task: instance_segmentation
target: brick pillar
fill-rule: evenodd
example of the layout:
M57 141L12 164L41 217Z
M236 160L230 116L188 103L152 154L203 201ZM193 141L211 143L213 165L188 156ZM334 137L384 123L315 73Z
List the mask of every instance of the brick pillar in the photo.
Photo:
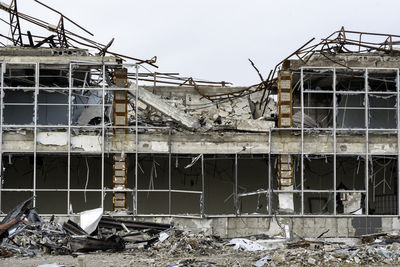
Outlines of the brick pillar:
M113 160L114 161L113 168L113 210L116 211L126 210L127 206L126 200L127 196L126 192L117 190L125 190L127 186L127 162L126 155L122 154L120 155L114 155ZM127 110L128 98L126 90L114 90L113 109L113 126L128 126L128 117ZM113 78L115 86L121 88L128 88L128 82L127 69L115 69ZM114 129L114 135L124 135L128 132L126 128L120 129Z

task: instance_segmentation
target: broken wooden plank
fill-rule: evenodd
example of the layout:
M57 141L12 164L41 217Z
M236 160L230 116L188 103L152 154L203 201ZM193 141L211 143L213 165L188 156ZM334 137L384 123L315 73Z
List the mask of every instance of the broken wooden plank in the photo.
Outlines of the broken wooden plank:
M156 95L152 93L141 87L138 87L138 99L144 103L152 107L181 125L190 130L198 130L201 126L199 120L170 105L161 99ZM132 83L128 91L131 95L136 96L136 85Z

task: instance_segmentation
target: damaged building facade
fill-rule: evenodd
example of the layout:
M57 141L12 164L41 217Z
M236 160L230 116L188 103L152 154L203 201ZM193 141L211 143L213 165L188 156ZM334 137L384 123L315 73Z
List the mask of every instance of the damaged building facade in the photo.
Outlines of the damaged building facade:
M35 195L34 205L40 214L72 217L82 211L101 207L105 213L117 216L152 217L161 221L170 218L182 219L181 223L192 223L213 229L222 235L237 234L274 233L273 225L278 221L277 232L282 225L295 233L311 234L329 228L332 236L396 229L400 230L399 211L400 99L399 80L400 54L393 39L399 36L350 32L343 29L314 46L308 43L277 65L268 78L257 85L246 87L228 87L227 83L197 82L190 78L182 81L171 74L149 73L143 64L150 61L127 63L118 55L106 52L112 41L98 54L90 54L88 50L65 45L61 47L51 45L53 38L48 38L32 46L6 46L0 48L1 75L0 122L0 161L1 167L0 210L5 214L19 203ZM375 44L361 40L365 35L385 39ZM161 82L159 77L167 77L174 82ZM40 47L48 42L51 47Z
M194 87L139 86L138 81L127 78L141 69L139 65L122 65L113 57L88 56L84 50L67 49L61 52L48 48L35 49L11 47L3 49L3 66L2 155L3 179L1 191L2 195L2 210L6 212L26 197L36 196L35 203L41 214L69 215L92 208L101 207L110 212L124 211L128 215L138 215L153 214L198 216L203 217L209 214L240 214L243 208L239 202L240 193L267 189L264 184L268 179L269 130L274 127L278 109L272 98L268 107L268 118L258 115L260 92L248 96L224 100L220 103L206 99ZM252 212L252 206L262 212L270 212L265 196L249 205L246 212ZM238 90L243 88L219 87L199 87L209 93ZM254 187L247 189L247 177L254 167Z

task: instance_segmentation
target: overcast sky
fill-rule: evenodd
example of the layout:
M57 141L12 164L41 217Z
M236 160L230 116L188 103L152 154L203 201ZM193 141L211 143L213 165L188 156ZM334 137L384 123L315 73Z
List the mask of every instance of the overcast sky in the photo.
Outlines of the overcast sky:
M332 1L312 0L271 1L251 0L204 0L198 1L182 0L52 0L41 0L45 3L57 9L95 34L92 39L107 44L114 36L116 40L110 50L140 58L149 59L154 56L158 57L159 72L178 72L182 75L217 81L229 81L237 85L247 85L259 82L257 74L246 59L251 58L266 77L272 67L312 37L323 38L343 26L351 30L400 34L400 19L399 15L400 1L396 0L336 0ZM58 16L31 0L18 0L19 10L54 24L58 23ZM66 24L67 28L83 35L85 34L70 24ZM3 24L0 28L3 34L9 34L9 28ZM8 13L2 12L0 16L8 21ZM24 24L23 31L30 30Z

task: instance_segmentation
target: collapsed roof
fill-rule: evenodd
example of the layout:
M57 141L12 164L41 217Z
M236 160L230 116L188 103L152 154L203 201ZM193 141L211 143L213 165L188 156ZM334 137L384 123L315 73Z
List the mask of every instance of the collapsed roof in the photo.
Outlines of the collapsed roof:
M359 67L366 61L370 65L375 63L360 59L361 54L371 57L388 55L397 63L399 52L398 45L400 44L398 35L348 31L342 28L316 43L314 37L276 65L265 79L254 63L250 60L260 79L260 83L245 87L226 87L231 84L225 81L215 82L195 79L191 77L182 77L177 73L166 73L151 71L141 73L129 72L128 77L131 83L129 91L131 101L139 90L139 118L142 123L156 125L164 124L170 119L185 129L192 131L228 130L264 132L275 126L278 110L272 94L276 94L277 84L277 73L282 69L296 70L304 66L339 66L350 70L355 66ZM1 20L10 26L10 36L0 35L5 41L12 42L13 46L7 46L4 42L0 42L4 47L0 49L0 60L9 63L22 63L35 62L40 63L41 77L39 86L62 87L68 84L69 63L84 62L94 64L90 66L79 66L79 70L74 70L72 86L85 87L101 87L105 81L107 87L114 87L111 71L123 67L126 60L132 61L136 64L157 68L156 63L157 57L146 60L120 54L110 50L114 41L114 37L105 45L82 35L94 36L89 31L60 12L38 0L34 1L60 16L57 26L19 11L16 0L12 0L10 4L0 3L0 8L10 14L9 21ZM30 70L20 66L9 66L9 71L5 78L6 86L29 86L33 81L29 76ZM41 36L22 30L20 20L47 30L51 35ZM184 94L170 88L156 91L154 87L134 87L137 81L148 83L178 86ZM87 123L101 115L87 108L82 115ZM100 64L111 64L106 74L106 81L99 80ZM130 123L134 123L135 109L132 100L129 113ZM79 34L65 27L68 22L84 33ZM15 77L23 75L23 79ZM96 51L93 55L90 50ZM183 89L188 87L194 90Z

